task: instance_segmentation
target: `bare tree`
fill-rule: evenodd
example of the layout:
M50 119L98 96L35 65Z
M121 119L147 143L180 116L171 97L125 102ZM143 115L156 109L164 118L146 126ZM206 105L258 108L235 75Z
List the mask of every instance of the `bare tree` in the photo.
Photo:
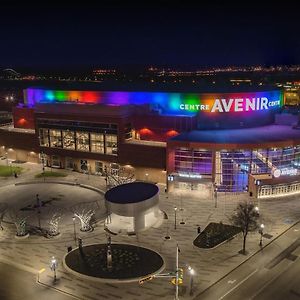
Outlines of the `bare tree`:
M29 216L29 214L25 212L15 208L11 208L8 212L8 217L12 223L16 226L16 236L25 236L28 232L26 227L26 223L27 219Z
M3 230L3 228L2 224L3 218L8 206L7 205L6 203L0 203L0 229Z
M243 236L243 246L242 253L246 255L246 241L248 233L257 229L258 227L259 212L256 210L254 204L246 201L238 204L234 214L232 215L230 219L233 225L234 225L241 228Z
M114 169L109 168L105 168L105 174L108 188L112 188L119 185L129 183L135 181L134 174L133 172L123 167L122 167L117 171Z
M92 218L95 214L96 209L97 207L97 203L95 202L82 202L84 203L79 203L70 208L72 212L73 212L74 216L78 218L80 221L81 226L80 230L83 231L89 231L92 229L91 222Z
M51 206L53 207L49 207L49 210L46 214L50 216L49 227L49 235L51 236L55 236L59 234L59 222L63 215L63 209L59 207L55 207Z

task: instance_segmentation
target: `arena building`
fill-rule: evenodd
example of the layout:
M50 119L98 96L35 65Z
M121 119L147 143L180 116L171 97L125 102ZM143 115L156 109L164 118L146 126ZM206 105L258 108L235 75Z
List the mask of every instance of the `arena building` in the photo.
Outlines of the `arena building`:
M166 183L167 190L178 189L188 189L224 192L248 192L255 197L269 197L300 192L299 170L300 166L300 131L298 127L298 115L282 113L284 102L284 95L281 90L237 91L220 93L142 92L52 90L37 88L24 89L24 104L15 107L13 111L13 126L4 126L0 128L0 137L1 155L17 161L44 162L48 167L63 168L93 174L104 175L108 171L114 175L123 170L133 173L135 178L144 181Z

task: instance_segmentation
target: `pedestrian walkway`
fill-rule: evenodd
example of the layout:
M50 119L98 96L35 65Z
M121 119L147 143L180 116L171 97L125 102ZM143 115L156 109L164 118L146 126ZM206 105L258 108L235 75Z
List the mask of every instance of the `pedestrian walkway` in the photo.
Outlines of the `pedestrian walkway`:
M204 290L244 261L247 257L238 253L242 246L242 235L238 236L229 242L223 244L211 250L200 249L193 246L193 241L197 235L198 225L203 230L209 222L219 222L228 223L228 218L233 212L239 201L248 199L247 194L235 195L222 194L218 196L217 203L212 199L193 192L188 192L165 194L164 185L160 185L160 209L165 212L165 219L162 225L150 229L135 236L121 235L112 236L112 243L129 243L153 249L161 254L166 264L166 271L173 271L175 267L176 246L177 242L180 248L179 259L179 264L184 270L184 279L180 291L180 299L191 299L189 292L190 277L187 271L188 264L195 270L194 281L194 296ZM141 299L173 299L174 288L169 279L158 278L147 282L141 286L137 283L123 284L100 284L76 278L65 272L61 263L69 245L75 248L74 239L74 231L70 220L61 236L50 240L31 236L25 240L17 240L13 238L15 228L7 225L4 231L0 231L0 257L7 261L13 260L16 264L36 270L46 269L40 275L40 281L52 287L52 274L49 268L50 257L55 256L59 262L58 275L59 281L55 284L55 288L77 296L81 299L126 299L130 300ZM288 228L295 222L300 219L300 203L296 197L267 200L261 200L259 204L261 213L261 222L265 224L265 232L268 238L264 238L263 244L267 244ZM105 181L103 177L78 173L64 170L54 170L67 173L67 177L59 178L45 178L46 181L65 181L92 186L105 191ZM17 178L0 179L0 187L18 182L35 181L40 183L42 179L35 179L34 175L41 172L41 165L26 163L21 166L26 170ZM92 233L79 233L84 244L105 243L106 239L103 223L99 222ZM260 250L259 243L260 235L256 232L249 234L246 247L250 255ZM178 208L176 212L176 230L175 227L175 214L174 205ZM164 239L168 234L172 238L168 240ZM2 197L1 201L6 201Z

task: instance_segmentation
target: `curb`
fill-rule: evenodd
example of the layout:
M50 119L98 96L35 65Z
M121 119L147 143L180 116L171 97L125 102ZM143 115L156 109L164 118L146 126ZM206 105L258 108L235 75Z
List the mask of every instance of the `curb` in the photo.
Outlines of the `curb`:
M16 262L12 260L6 259L2 256L0 259L0 263L1 262L10 266L12 266L20 270L34 274L36 274L38 272L37 270L33 268L22 264L16 263Z
M65 270L70 274L78 278L90 281L91 282L105 283L116 284L122 284L138 282L140 280L146 277L153 276L158 274L162 272L166 267L166 263L164 257L158 252L150 248L143 247L135 245L131 243L115 243L118 244L131 245L137 247L138 247L150 250L157 254L162 258L163 264L160 268L152 273L144 275L140 277L135 277L124 279L117 279L111 278L97 277L86 275L79 272L75 271L68 266L67 267L66 260L66 256L70 253L67 253L63 256L62 263ZM99 245L99 243L92 243L94 244L88 244L84 246ZM71 251L72 252L78 249L78 246Z
M76 183L68 181L56 181L50 180L52 181L47 180L49 181L30 181L18 182L14 184L16 186L34 184L58 184L67 185L76 186L92 190L99 193L104 195L105 193L104 191L95 187L89 185Z
M266 244L258 250L253 253L243 261L239 264L212 284L206 288L198 294L192 299L196 299L199 297L211 288L217 284L227 276L237 269L246 262L265 248L272 244L275 241L289 230L299 223L300 221L300 220L296 221L296 222L286 229L276 237L273 239L267 244Z

